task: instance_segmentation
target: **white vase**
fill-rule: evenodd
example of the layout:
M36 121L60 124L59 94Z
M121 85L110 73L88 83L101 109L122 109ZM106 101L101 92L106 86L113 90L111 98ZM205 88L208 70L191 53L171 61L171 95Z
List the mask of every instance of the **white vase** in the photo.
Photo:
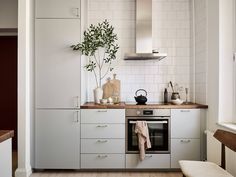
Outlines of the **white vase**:
M103 89L100 87L98 87L92 91L94 91L94 102L96 103L100 103L100 99L102 99L103 95Z

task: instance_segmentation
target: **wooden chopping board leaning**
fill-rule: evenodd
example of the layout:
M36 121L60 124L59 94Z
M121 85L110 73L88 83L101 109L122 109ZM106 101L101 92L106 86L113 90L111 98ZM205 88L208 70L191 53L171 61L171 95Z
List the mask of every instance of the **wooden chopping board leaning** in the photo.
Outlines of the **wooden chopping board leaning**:
M113 96L114 90L114 85L115 84L111 83L111 78L107 78L107 82L103 85L103 99L108 99L108 98Z
M111 83L115 84L114 85L114 91L113 96L114 102L118 102L116 103L120 102L120 80L116 79L116 74L113 74L113 80L112 78Z
M105 99L112 98L114 103L119 103L120 99L120 80L116 79L116 74L114 74L113 77L112 81L111 78L108 78L106 83L103 86L103 99Z

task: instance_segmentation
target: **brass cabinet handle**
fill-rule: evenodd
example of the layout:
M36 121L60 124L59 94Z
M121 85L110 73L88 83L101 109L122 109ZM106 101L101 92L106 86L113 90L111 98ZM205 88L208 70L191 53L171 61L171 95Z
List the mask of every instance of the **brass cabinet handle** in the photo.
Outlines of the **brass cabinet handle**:
M191 142L191 140L180 140L181 143L187 143Z
M109 156L107 155L99 155L96 157L101 158L105 158Z
M190 112L190 110L181 110L181 112Z
M145 158L151 158L153 156L151 155L145 155Z
M74 116L73 120L74 118L73 122L74 122L78 123L79 121L79 111L75 111ZM76 114L75 115L75 113L76 113Z
M75 96L74 99L74 106L77 108L79 108L79 96Z
M108 142L108 140L97 140L98 143L104 143Z
M95 127L102 128L108 127L108 125L98 125Z
M99 110L96 112L102 113L103 112L107 112L107 110Z

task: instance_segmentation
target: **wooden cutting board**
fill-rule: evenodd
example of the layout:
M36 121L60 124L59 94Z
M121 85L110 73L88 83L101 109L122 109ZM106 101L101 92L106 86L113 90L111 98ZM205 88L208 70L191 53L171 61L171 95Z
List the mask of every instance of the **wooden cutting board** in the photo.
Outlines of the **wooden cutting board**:
M103 86L103 98L106 99L113 96L114 92L114 89L115 87L113 83L111 83L111 79L109 77L107 80L107 84L106 82Z
M114 96L119 96L120 99L120 87L121 83L120 85L120 80L116 79L116 74L113 74L113 80L112 78L111 82L114 86Z

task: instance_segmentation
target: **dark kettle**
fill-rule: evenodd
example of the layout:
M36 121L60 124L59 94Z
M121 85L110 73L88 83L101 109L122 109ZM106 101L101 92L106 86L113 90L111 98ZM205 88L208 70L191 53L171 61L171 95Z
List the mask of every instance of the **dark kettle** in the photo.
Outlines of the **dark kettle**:
M138 104L142 105L146 103L147 101L147 94L146 90L142 89L140 89L136 91L135 96L136 97L134 97L137 103ZM141 94L142 95L137 96L139 95L137 95L139 91L143 91L145 94L145 96Z

